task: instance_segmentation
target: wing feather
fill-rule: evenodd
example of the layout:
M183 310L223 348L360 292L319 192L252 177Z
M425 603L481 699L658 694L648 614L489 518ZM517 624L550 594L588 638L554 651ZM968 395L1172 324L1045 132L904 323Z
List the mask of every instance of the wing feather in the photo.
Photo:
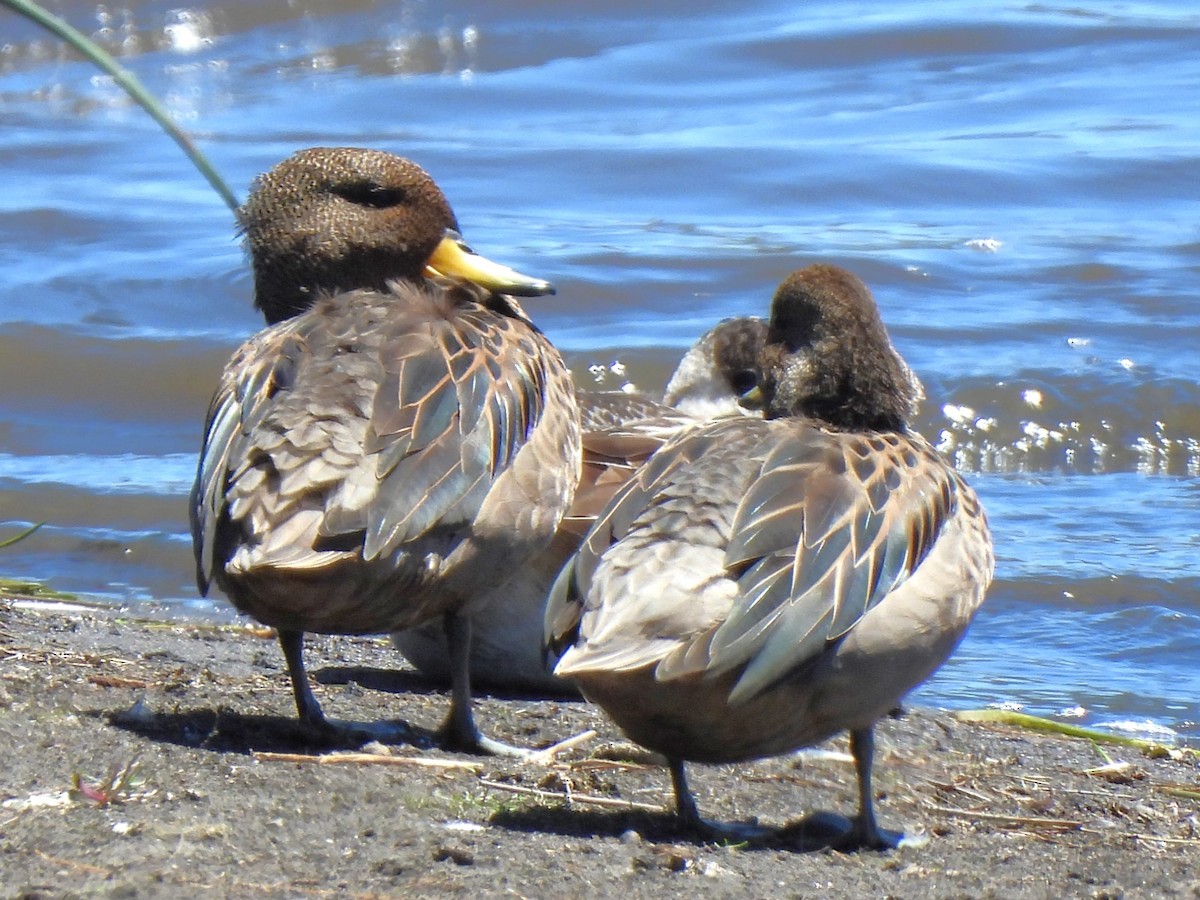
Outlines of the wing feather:
M558 355L527 322L503 318L476 302L476 291L455 287L421 290L400 287L406 296L367 292L339 295L317 311L268 328L242 346L229 363L211 405L191 505L198 579L203 589L236 554L243 570L270 563L299 569L328 561L330 540L342 551L357 543L366 559L382 556L441 527L456 528L473 517L544 414L551 377L545 369Z
M953 514L956 482L946 467L928 464L920 438L902 438L882 453L865 454L860 435L831 434L810 426L798 430L791 439L816 443L835 451L816 464L786 469L805 486L799 503L794 490L778 490L769 502L756 495L755 516L735 522L732 546L743 528L756 528L763 519L792 525L791 531L779 523L773 549L760 540L757 548L765 554L790 556L790 590L759 594L745 590L712 639L709 671L718 672L745 665L729 702L743 703L816 657L831 642L843 636L915 571L933 544L943 523ZM755 488L775 481L769 462ZM740 583L756 570L751 566ZM798 452L794 458L813 458ZM739 552L737 563L746 564Z
M659 680L739 672L729 702L743 703L810 663L911 576L928 553L958 501L958 481L919 438L888 434L887 439L828 431L808 422L733 421L699 425L677 436L650 459L614 497L558 580L547 608L546 637L553 647L573 646L563 669L580 672L609 663L655 663ZM724 569L711 577L731 585L726 606L710 627L677 635L673 645L639 636L653 618L653 597L637 597L630 587L641 576L643 593L671 589L653 573L674 566L676 580L692 576L679 564L685 551L672 548L671 539L646 539L648 521L660 536L693 529L675 543L695 545L697 523L679 515L685 507L693 518L707 517L710 503L735 505L728 527L717 510L704 540L717 540L724 548ZM617 634L626 615L623 653L595 641L598 627ZM703 586L695 597L670 602L701 604L721 594ZM681 508L670 504L685 481L693 492ZM618 558L629 576L613 576ZM726 502L728 491L741 489L740 495Z

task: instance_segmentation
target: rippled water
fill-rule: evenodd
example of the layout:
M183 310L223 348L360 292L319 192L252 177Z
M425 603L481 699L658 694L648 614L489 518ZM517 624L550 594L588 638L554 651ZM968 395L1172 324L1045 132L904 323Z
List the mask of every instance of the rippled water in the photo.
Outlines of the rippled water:
M1200 379L1196 186L1200 181L1200 15L1188 4L748 3L735 13L718 3L357 3L227 1L184 8L158 1L112 6L63 1L52 8L121 56L189 129L240 196L254 176L302 145L362 143L413 156L444 186L473 245L559 285L559 295L528 306L582 378L659 390L681 349L720 316L765 312L773 286L792 268L820 259L847 265L874 287L897 344L925 383L928 396L918 426L972 476L993 520L999 558L996 587L958 655L916 699L960 707L1012 701L1039 713L1081 708L1087 721L1145 723L1200 734ZM32 539L0 552L0 572L134 606L163 605L177 615L229 616L195 594L185 507L207 399L230 349L259 326L231 215L170 142L112 83L12 13L0 16L0 537L34 520L49 523Z

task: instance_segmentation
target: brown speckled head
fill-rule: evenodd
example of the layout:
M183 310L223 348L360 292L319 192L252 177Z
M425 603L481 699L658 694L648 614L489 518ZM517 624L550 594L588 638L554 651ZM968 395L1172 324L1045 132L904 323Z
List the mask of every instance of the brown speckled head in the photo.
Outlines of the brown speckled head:
M768 323L757 317L741 317L722 322L713 332L713 359L717 369L728 382L731 388L738 396L755 387L758 371L758 358L765 341Z
M758 356L765 339L767 324L763 319L752 317L737 317L723 320L703 335L681 359L664 392L664 403L691 415L706 418L738 411L736 400L757 385L759 368Z
M448 202L431 177L415 163L386 152L356 148L310 148L295 154L258 179L240 215L255 275L255 304L271 324L305 311L320 294L359 289L382 289L388 280L420 280L427 261L448 228L457 230L457 222Z
M794 272L780 286L773 300L766 345L761 355L763 399L767 418L807 415L844 430L904 430L920 394L917 384L906 364L893 347L868 287L854 275L834 265L816 264Z

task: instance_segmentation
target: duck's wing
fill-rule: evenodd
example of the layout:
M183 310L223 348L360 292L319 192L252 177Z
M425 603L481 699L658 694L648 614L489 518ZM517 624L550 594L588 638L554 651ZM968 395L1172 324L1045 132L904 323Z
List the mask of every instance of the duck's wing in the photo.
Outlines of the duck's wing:
M698 423L695 418L649 400L645 408L646 416L621 422L605 428L584 431L581 438L582 450L582 469L580 481L569 511L563 525L581 536L589 529L596 517L607 505L615 493L651 456L680 431Z
M387 554L435 527L471 522L553 405L556 416L550 425L562 432L552 443L560 458L546 461L557 471L578 470L576 414L570 396L569 378L557 352L541 334L521 320L497 316L487 310L476 308L447 319L436 319L414 332L404 329L381 356L385 377L376 394L364 449L375 460L374 475L380 488L365 506L350 498L340 502L322 530L342 533L366 527L365 558ZM534 506L546 502L536 489L523 499ZM555 505L566 503L566 497L553 497Z
M470 524L553 405L561 435L561 481L573 482L570 470L578 465L575 413L567 372L553 346L523 320L502 316L445 290L415 290L402 299L368 294L340 295L338 311L325 308L263 332L241 348L227 368L211 407L193 502L193 529L202 586L236 553L237 565L303 568L322 565L339 555L359 554L367 561L394 553L400 547L440 528L449 543Z
M269 409L270 402L280 388L293 380L296 361L303 356L302 319L292 319L267 328L244 343L227 363L206 415L204 443L200 454L197 475L189 499L189 515L200 593L206 594L214 575L218 528L229 516L226 490L246 468L256 447L250 435Z
M898 435L864 436L828 432L809 423L732 420L693 428L663 448L616 494L555 586L546 613L546 639L552 650L574 646L583 632L585 649L563 667L624 669L653 664L660 680L693 676L704 677L742 668L730 702L743 702L814 659L915 572L963 501L982 517L973 493L923 440ZM639 530L635 541L604 556L630 533L631 524ZM678 490L685 479L694 485L685 495ZM594 585L599 567L608 566Z
M729 701L744 702L816 658L915 573L964 501L981 516L972 491L923 439L896 434L868 435L829 432L806 423L777 438L758 475L738 505L725 555L726 572L737 584L738 597L726 619L662 662L657 673L664 679L696 672L711 674L743 668Z
M598 391L579 389L577 396L583 433L612 430L628 423L656 417L673 412L672 408L641 394L618 391Z
M580 482L564 526L582 537L617 490L664 444L683 430L704 421L706 417L683 411L640 394L579 390L577 394L581 422L583 467Z

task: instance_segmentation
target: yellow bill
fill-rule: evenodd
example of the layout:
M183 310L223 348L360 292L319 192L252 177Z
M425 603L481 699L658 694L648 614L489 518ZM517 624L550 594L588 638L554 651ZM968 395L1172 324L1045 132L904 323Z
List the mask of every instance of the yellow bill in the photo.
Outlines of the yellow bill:
M547 281L524 275L508 267L492 261L474 252L456 231L447 230L445 235L427 263L427 273L466 280L494 291L520 297L531 297L556 293L554 286Z
M761 410L765 409L766 403L766 397L760 386L755 386L741 396L737 401L740 406L749 410Z

